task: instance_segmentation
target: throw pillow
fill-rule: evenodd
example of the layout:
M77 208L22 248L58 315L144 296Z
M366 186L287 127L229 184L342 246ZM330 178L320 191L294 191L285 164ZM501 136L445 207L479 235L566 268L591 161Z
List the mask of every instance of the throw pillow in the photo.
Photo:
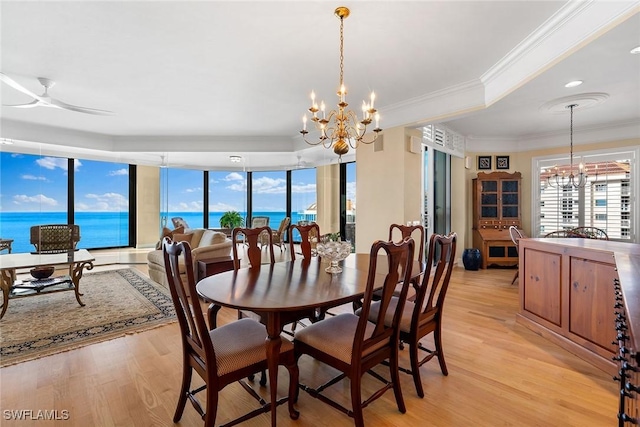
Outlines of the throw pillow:
M199 243L198 247L201 247L210 246L214 243L213 241L214 235L215 233L211 230L205 230L202 235L202 237Z
M191 241L193 236L193 234L180 234L174 233L173 236L173 241L176 242L180 242L185 241L191 245Z
M163 227L162 233L160 241L156 244L156 249L162 249L162 242L165 237L169 237L170 239L174 240L174 234L184 234L184 227L179 227L173 230L168 229L167 227Z

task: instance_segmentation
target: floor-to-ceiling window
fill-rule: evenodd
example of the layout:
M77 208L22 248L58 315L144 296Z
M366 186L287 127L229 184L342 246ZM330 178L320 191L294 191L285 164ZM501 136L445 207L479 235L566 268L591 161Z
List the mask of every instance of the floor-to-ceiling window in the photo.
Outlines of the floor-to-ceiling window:
M291 171L291 215L292 225L302 221L316 221L317 209L316 201L317 197L316 182L316 169L298 169ZM296 230L293 236L294 241L298 241L300 237Z
M537 196L533 204L533 228L532 233L536 236L542 236L550 232L582 226L599 228L605 231L611 240L634 241L634 231L638 213L633 211L632 190L637 179L637 149L613 153L583 153L576 161L574 157L574 176L580 173L580 161L588 177L584 186L562 186L562 171L566 178L569 174L570 164L567 158L542 158L534 159L535 164L533 180L536 187L533 194ZM554 179L557 172L558 180Z
M220 228L220 219L225 212L231 211L235 211L240 213L242 217L246 219L246 210L247 202L246 198L247 192L247 180L245 172L217 171L209 171L209 196L208 200L209 206L209 228Z
M340 177L340 199L341 221L341 234L345 240L350 241L355 251L356 225L356 162L349 162L351 163L341 164Z
M12 252L31 252L34 248L30 241L30 227L36 225L73 223L80 226L81 237L78 247L91 249L100 248L122 247L130 245L130 186L129 173L131 166L124 163L98 161L6 152L1 152L0 160L0 238L13 239Z
M14 253L34 251L34 247L30 242L30 227L35 225L50 224L68 224L68 159L64 158L26 154L2 152L0 158L0 236L4 239L13 239L12 249Z
M201 228L204 226L203 213L204 202L203 177L203 171L173 168L161 168L160 178L161 184L161 207L160 211L161 219L161 225L172 229L172 218L181 218L188 224L189 228Z
M75 159L74 164L74 223L80 226L81 239L77 247L84 248L102 248L127 246L129 242L129 164L84 160Z
M287 206L286 171L259 172L252 172L251 199L251 218L258 216L265 216L269 218L269 226L273 229L277 229L282 219L286 218L287 210Z

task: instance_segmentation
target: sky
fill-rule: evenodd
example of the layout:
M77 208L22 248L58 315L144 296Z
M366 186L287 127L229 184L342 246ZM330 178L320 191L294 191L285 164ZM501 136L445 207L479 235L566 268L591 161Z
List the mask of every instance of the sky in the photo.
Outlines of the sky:
M68 163L66 158L0 152L0 212L65 212L67 208ZM102 212L115 212L128 210L128 164L83 160L76 160L74 165L75 173L75 211ZM203 212L203 171L169 168L161 169L161 211L167 208L171 212ZM228 210L246 211L246 176L245 172L209 171L210 204L209 211L214 212L224 212ZM286 208L286 171L253 172L253 210L264 212L284 212ZM292 211L301 212L316 201L316 169L300 169L292 171ZM355 164L351 163L347 165L347 198L355 202Z
M1 152L0 157L0 211L5 212L67 212L68 160L64 158ZM128 210L128 164L83 160L74 160L75 175L75 211L87 211L117 212Z

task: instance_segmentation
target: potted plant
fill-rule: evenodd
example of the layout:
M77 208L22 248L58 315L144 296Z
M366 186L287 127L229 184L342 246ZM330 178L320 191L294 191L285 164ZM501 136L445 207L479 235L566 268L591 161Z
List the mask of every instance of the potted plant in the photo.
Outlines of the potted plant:
M242 226L244 223L244 219L239 212L235 211L227 211L221 216L220 221L220 226L223 228L227 228L231 229Z

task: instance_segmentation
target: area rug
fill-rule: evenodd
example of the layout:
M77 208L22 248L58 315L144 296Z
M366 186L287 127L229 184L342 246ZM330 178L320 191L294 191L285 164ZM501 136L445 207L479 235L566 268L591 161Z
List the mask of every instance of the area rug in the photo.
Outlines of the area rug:
M73 291L61 292L9 300L8 309L0 323L0 366L2 367L42 357L99 342L146 330L175 321L175 313L169 290L157 284L132 268L92 273L85 273L80 282L80 291L85 295L81 298L86 305L82 308L77 302Z

